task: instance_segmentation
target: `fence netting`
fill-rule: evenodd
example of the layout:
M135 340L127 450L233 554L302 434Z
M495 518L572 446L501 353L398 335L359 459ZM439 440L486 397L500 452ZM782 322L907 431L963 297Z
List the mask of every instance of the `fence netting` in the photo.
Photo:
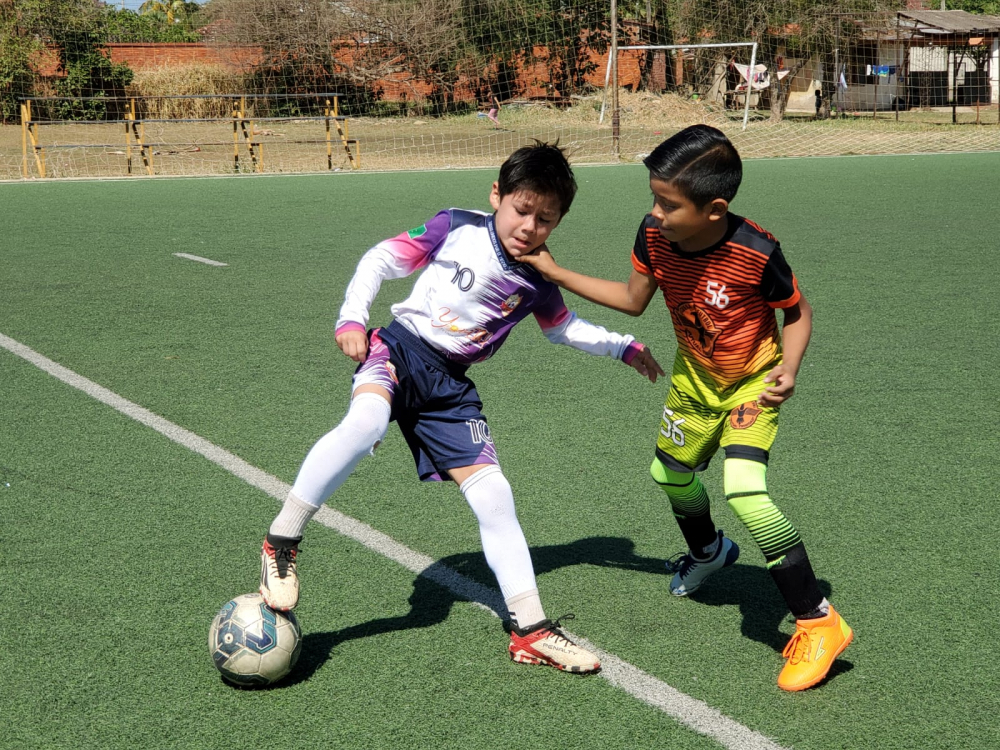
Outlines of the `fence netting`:
M725 129L746 157L996 150L1000 145L1000 17L955 10L928 10L886 0L644 0L637 2L546 0L211 0L203 5L175 0L149 0L137 11L87 0L0 0L0 178L439 168L496 166L517 146L539 139L567 145L576 163L635 161L678 128L701 121Z

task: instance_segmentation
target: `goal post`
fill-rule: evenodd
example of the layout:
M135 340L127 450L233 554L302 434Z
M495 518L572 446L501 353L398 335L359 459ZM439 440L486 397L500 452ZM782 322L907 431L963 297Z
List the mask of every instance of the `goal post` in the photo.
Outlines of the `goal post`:
M725 43L684 44L664 45L613 45L617 53L630 50L637 51L675 50L680 51L700 49L750 48L750 59L747 73L751 76L755 70L758 42L732 42ZM618 76L612 74L617 72L618 60L618 54L611 54L608 58L599 122L603 123L607 102L607 91L613 76L616 81ZM748 79L742 123L742 130L746 129L748 122L751 97L753 90L752 82Z

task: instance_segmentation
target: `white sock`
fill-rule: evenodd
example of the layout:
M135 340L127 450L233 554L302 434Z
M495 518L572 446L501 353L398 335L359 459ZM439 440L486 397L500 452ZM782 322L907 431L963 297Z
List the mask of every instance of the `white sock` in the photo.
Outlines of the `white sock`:
M290 491L281 510L269 528L269 535L294 539L303 537L303 531L308 523L320 508L306 503Z
M528 546L516 515L511 487L499 466L491 466L478 471L463 482L460 489L478 519L483 549L488 564L496 577L506 601L537 588Z
M375 393L361 393L354 398L347 414L338 426L318 440L306 456L292 489L292 493L304 503L318 509L348 477L363 458L373 452L374 448L384 437L388 428L391 406L385 399Z
M546 619L537 589L532 589L505 600L512 623L516 628L524 629L537 624Z

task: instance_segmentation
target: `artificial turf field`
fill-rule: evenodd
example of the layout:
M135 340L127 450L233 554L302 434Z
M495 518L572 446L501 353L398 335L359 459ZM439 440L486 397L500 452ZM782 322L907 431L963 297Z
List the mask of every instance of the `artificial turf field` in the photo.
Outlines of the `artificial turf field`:
M721 456L704 475L717 521L743 548L743 557L688 600L670 597L662 561L683 547L667 501L647 476L667 382L652 385L619 363L551 346L529 319L493 359L472 369L534 558L547 615L578 614L568 628L607 654L604 676L581 677L509 662L501 620L439 583L472 580L486 603L499 597L481 554L475 520L454 485L421 485L397 429L329 502L334 527L363 521L355 539L314 521L307 531L301 562L304 654L288 681L270 690L236 690L221 681L207 653L207 626L224 601L257 587L260 541L309 446L345 414L353 364L336 349L332 326L357 259L375 241L413 227L448 205L485 209L494 171L0 184L0 525L4 548L0 605L0 747L9 748L533 748L953 748L991 750L1000 742L1000 677L993 660L1000 596L997 443L1000 153L748 162L735 208L776 234L815 312L813 343L787 406L768 476L772 496L802 533L824 590L857 633L825 684L797 695L776 688L782 649L794 627L751 539L721 499ZM624 281L636 227L651 202L644 168L578 167L579 197L549 245L566 266ZM605 310L567 294L570 307L594 322L639 336L668 370L674 350L668 316L659 296L640 319ZM385 282L372 321L384 323L413 280ZM176 426L170 438L135 419L140 406ZM94 397L97 385L122 398L117 410ZM227 263L220 268L176 257L178 251ZM218 464L191 449L214 447Z

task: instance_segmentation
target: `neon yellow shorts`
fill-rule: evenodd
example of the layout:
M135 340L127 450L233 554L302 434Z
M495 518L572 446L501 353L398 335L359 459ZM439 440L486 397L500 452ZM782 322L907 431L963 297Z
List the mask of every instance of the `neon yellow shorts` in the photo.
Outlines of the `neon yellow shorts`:
M664 465L676 471L703 471L720 447L726 449L727 456L756 460L765 463L777 434L779 407L761 407L755 400L743 403L728 411L714 411L672 385L665 401L657 443L656 455Z

